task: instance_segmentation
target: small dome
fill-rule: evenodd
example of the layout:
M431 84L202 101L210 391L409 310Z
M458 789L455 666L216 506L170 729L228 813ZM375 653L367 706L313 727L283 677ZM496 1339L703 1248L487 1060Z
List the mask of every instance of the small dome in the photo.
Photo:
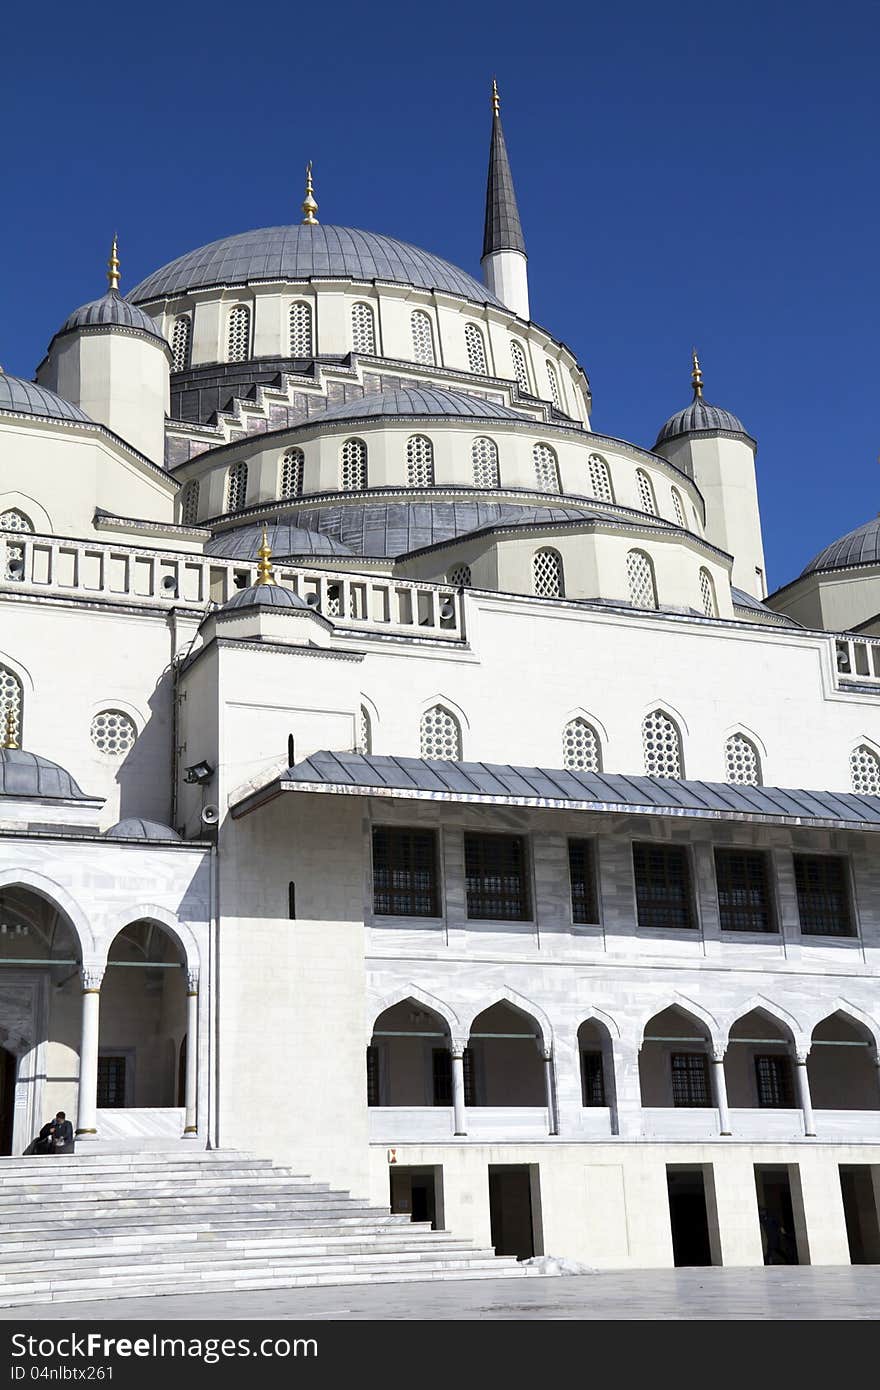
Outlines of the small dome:
M138 818L127 818L117 823L105 832L105 838L112 839L134 839L152 841L180 841L180 835L171 828L163 824Z
M77 800L92 800L80 788L70 773L52 761L27 751L16 749L0 748L0 795L27 798Z
M695 399L689 406L670 417L662 427L655 442L654 449L666 442L683 435L702 432L719 432L735 433L748 436L748 432L740 420L729 411L713 405L702 399Z
M320 413L309 417L308 425L319 424L328 419L349 420L388 417L438 417L523 421L531 418L505 405L480 398L464 392L435 387L391 389L368 395L363 398L337 404Z
M70 402L44 387L18 377L0 372L0 410L42 418L93 423L88 415Z
M123 298L116 289L110 289L103 296L80 307L69 316L59 331L59 336L79 329L116 326L141 331L158 340L167 347L167 342L159 330L154 320L136 305Z
M268 523L266 528L269 547L275 559L306 555L331 555L350 556L354 553L348 546L328 535L287 522ZM257 559L262 540L263 527L262 523L242 526L235 529L218 533L205 545L205 554L226 558L247 559Z
M269 583L252 585L238 592L220 607L223 612L235 609L263 608L286 609L301 609L312 612L312 607L292 591L276 584Z
M801 573L805 575L816 572L865 564L880 564L880 517L875 517L827 546L815 556Z

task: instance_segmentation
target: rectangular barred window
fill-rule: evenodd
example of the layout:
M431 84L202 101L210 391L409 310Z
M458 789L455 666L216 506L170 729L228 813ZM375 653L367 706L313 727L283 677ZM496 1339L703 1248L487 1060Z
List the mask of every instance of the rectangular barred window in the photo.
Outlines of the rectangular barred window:
M605 1107L607 1103L605 1090L603 1060L602 1052L593 1050L584 1050L581 1054L582 1096L582 1103L584 1107Z
M573 923L598 923L599 919L594 846L590 840L572 839L568 841L572 915Z
M662 929L692 929L696 927L692 898L688 852L683 846L636 842L632 845L638 922L639 927Z
M437 916L439 895L436 835L434 831L422 831L378 826L373 832L373 910L376 915Z
M819 934L843 936L855 935L847 877L847 860L840 856L795 854L794 859L795 877L801 930L802 934Z
M379 1069L379 1055L377 1046L371 1045L366 1048L367 1093L367 1106L378 1106L380 1102Z
M452 1057L448 1048L433 1048L432 1053L433 1087L433 1105L438 1106L448 1106L452 1104Z
M464 834L467 916L472 919L530 920L530 897L527 879L527 859L524 841L521 837L497 834Z
M784 1055L755 1055L755 1064L758 1106L770 1108L792 1108L793 1103L790 1060Z
M702 1053L672 1053L671 1058L671 1070L673 1105L677 1107L709 1107L711 1103L706 1055Z
M124 1056L98 1056L97 1103L98 1108L121 1108L125 1106L126 1060Z
M729 931L774 932L776 927L772 890L770 882L768 857L764 852L733 849L715 849L714 854L721 930Z

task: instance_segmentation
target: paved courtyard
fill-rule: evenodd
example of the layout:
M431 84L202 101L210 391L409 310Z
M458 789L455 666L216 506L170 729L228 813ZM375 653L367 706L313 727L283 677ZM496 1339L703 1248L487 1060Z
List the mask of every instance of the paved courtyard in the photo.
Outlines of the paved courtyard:
M597 1273L586 1276L400 1284L382 1284L316 1289L155 1297L46 1305L0 1310L1 1320L24 1322L32 1319L86 1321L129 1318L151 1321L170 1319L249 1320L263 1319L383 1320L626 1319L876 1319L880 1310L880 1266L723 1269L719 1268Z

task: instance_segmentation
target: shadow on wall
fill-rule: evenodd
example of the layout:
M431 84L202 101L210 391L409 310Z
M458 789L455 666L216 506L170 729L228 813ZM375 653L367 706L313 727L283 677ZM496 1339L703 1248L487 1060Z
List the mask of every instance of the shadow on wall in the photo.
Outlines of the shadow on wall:
M169 667L161 675L149 699L149 717L130 750L117 768L115 779L119 787L119 818L140 817L170 825L171 807L172 732L171 709L173 690L172 674Z

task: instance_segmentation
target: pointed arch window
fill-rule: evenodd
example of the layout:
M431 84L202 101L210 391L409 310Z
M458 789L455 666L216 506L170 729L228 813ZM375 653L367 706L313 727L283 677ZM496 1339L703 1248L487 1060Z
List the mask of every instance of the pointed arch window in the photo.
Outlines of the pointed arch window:
M547 598L557 598L564 597L564 575L562 559L558 552L551 548L542 548L535 553L532 566L533 572L534 591L536 596Z
M646 716L642 725L642 738L646 775L679 780L683 775L683 762L681 738L677 723L664 711L658 708Z
M22 747L23 715L24 711L23 688L21 681L14 672L0 663L0 737L5 743L7 733L11 732L15 743Z
M475 324L467 324L464 331L466 351L469 369L472 373L484 376L488 374L485 341L481 331Z
M671 493L675 518L678 525L684 529L687 529L682 499L678 489L674 485L671 489Z
M525 393L530 393L530 384L525 354L521 344L513 338L510 344L511 355L516 382L520 390Z
M457 587L470 587L472 583L471 570L470 566L466 564L462 564L456 566L448 572L448 581L450 585Z
M558 379L554 365L547 360L546 367L551 399L552 403L555 407L560 408L561 403Z
M631 550L626 557L626 567L629 586L631 604L636 608L657 610L658 606L656 585L653 565L649 556L641 550Z
M226 504L226 511L232 512L241 510L246 504L248 480L248 463L241 461L229 467L227 475Z
M172 344L173 370L177 372L189 369L191 358L191 347L192 325L190 315L181 315L175 319L172 331Z
M312 310L311 305L304 301L297 301L291 304L289 314L289 346L290 356L294 358L311 358L313 347Z
M184 525L193 525L197 522L199 510L200 490L200 480L191 478L184 486L181 495L181 520Z
M351 438L343 444L340 457L340 490L359 490L367 487L368 471L367 446L361 439Z
M435 356L433 332L431 318L427 312L417 309L411 313L411 329L414 361L427 365L435 365Z
M858 794L880 796L880 758L868 745L862 744L855 748L850 755L850 770L853 791Z
M560 492L561 488L557 457L553 448L546 443L540 442L533 447L533 457L537 484L540 489L546 491Z
M725 743L725 751L726 782L730 784L761 786L762 782L760 759L758 751L753 742L741 733L735 733Z
M563 733L563 767L570 770L601 772L601 745L597 732L585 719L578 717L566 724Z
M359 301L352 306L352 343L354 351L375 356L376 350L375 320L372 307L368 304Z
M714 583L711 575L707 569L701 567L699 574L701 601L704 614L709 617L718 617L718 610Z
M302 495L304 482L304 451L298 447L286 450L281 459L279 474L279 498L285 498L297 497Z
M16 508L11 508L0 513L0 530L28 533L33 533L34 529L32 522L23 512Z
M422 758L433 760L460 760L462 756L461 728L457 719L446 707L438 704L424 712L421 719L420 730L420 754Z
M419 434L408 438L406 449L407 471L407 479L409 487L426 487L433 486L434 480L433 446L429 439Z
M366 706L362 704L359 711L359 743L358 752L363 755L369 755L372 751L372 733L370 716Z
M597 454L589 456L588 464L590 484L592 496L598 500L610 503L614 503L614 497L609 468L604 458Z
M474 482L477 487L493 488L499 486L500 481L499 468L499 459L497 446L491 438L481 437L475 440L472 446L472 458Z
M640 503L642 510L651 515L657 515L656 501L651 481L647 473L639 468L636 472L636 477Z
M227 350L227 359L230 363L246 361L250 357L251 318L250 309L245 305L235 305L230 312L228 323Z

